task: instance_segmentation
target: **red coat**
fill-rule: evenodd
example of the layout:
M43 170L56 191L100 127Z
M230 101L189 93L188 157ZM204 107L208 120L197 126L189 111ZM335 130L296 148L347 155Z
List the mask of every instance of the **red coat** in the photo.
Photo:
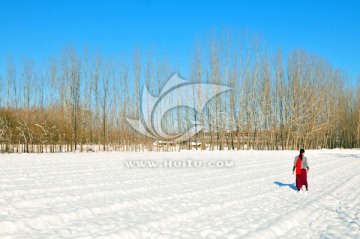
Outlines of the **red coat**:
M296 165L296 175L300 175L301 173L301 169L302 159L301 161L300 157L299 155Z

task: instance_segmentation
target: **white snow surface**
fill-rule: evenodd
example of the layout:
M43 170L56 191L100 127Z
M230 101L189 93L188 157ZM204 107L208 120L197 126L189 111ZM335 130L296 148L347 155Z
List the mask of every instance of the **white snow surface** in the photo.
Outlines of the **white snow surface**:
M125 239L140 238L322 238L360 238L360 150L307 150L306 154L310 167L308 175L309 191L297 192L294 188L295 177L291 173L293 161L298 151L199 151L124 153L117 152L109 153L20 154L0 155L0 238L121 238ZM232 168L192 167L170 168L130 168L125 166L125 161L134 160L147 160L156 161L189 159L207 162L211 161L230 160L235 164Z

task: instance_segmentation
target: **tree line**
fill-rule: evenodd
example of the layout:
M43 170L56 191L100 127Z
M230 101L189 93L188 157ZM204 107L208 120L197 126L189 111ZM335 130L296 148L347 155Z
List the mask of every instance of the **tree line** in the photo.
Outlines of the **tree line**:
M40 64L29 58L23 57L19 62L10 57L0 63L0 152L18 153L43 152L175 150L193 148L215 150L266 149L270 150L308 148L349 148L360 147L360 80L350 79L345 72L335 68L326 60L302 50L284 52L280 49L274 52L270 51L259 36L221 32L207 35L204 41L196 41L186 68L166 57L158 56L155 51L143 51L137 47L129 57L124 54L117 57L105 57L98 53L91 53L86 49L80 52L71 47L65 48L57 57L49 57L45 63ZM170 143L162 144L151 138L139 134L127 123L126 116L140 117L140 97L143 86L147 85L153 95L157 95L166 81L176 71L183 78L195 83L208 83L225 85L233 89L222 96L209 101L201 115L188 108L176 108L164 116L161 126L170 132L183 132L190 127L192 120L200 120L205 128L189 140L177 144Z

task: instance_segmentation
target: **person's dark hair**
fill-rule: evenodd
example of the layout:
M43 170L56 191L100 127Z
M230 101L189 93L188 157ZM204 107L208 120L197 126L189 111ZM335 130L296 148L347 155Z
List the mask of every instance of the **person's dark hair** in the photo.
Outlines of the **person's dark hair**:
M305 150L304 149L300 149L300 154L299 154L301 161L302 159L302 153L305 153Z

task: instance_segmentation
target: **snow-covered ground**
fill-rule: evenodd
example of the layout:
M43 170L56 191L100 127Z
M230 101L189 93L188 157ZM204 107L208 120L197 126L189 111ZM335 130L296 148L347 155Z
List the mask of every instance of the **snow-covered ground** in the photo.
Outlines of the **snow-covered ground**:
M360 238L360 150L308 150L306 153L311 169L308 175L309 191L295 192L293 183L295 179L291 172L293 160L298 151L249 151L227 152L191 151L164 153L92 153L0 155L0 238L173 238ZM203 162L203 167L130 167L126 162L130 160L146 160L160 162L171 160L190 160ZM210 167L209 161L217 163L221 160L234 163L233 167Z

